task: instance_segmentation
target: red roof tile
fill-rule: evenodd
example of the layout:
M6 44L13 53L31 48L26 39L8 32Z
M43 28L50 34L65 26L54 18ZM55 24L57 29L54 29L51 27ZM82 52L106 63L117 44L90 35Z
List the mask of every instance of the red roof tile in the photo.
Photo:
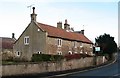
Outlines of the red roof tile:
M0 43L2 45L2 49L13 49L13 45L15 41L14 39L10 38L1 37L2 42L1 40Z
M79 33L71 32L67 32L66 30L54 27L55 26L45 25L47 24L38 23L39 26L38 27L43 29L44 31L48 32L48 36L55 37L57 37L65 39L79 41L89 43L93 43L84 35Z

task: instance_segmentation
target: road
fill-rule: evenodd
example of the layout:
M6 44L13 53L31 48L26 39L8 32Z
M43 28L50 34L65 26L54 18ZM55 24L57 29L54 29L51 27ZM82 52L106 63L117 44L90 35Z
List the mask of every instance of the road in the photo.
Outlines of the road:
M120 69L119 71L120 67L120 55L119 53L117 61L111 64L104 66L96 68L89 70L75 72L66 74L56 75L57 76L53 78L120 78Z

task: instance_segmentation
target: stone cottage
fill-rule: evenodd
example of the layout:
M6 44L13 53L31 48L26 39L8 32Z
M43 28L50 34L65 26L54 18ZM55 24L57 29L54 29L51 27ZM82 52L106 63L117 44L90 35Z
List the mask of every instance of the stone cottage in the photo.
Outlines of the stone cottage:
M84 30L78 31L77 32L72 29L74 28L70 28L70 26L67 22L67 20L65 20L65 23L63 28L62 26L62 22L58 22L56 27L49 25L37 22L36 19L37 14L35 14L35 7L33 7L33 13L31 15L31 21L27 27L16 41L14 45L14 52L16 56L16 58L18 58L30 61L33 54L37 53L40 54L47 54L58 55L62 55L78 53L85 53L91 55L93 50L92 45L93 47L93 43L84 35Z
M14 55L13 50L13 46L16 39L15 40L14 33L12 33L12 38L4 37L0 37L0 56L1 58L0 59L4 60L8 60L12 59Z

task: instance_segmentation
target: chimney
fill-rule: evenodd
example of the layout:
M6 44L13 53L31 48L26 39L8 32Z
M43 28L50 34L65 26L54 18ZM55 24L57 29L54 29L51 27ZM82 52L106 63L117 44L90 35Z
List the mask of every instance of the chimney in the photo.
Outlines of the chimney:
M12 38L15 38L15 34L13 32L12 34Z
M70 28L71 32L74 32L74 28Z
M84 30L80 30L82 31L73 31L76 33L83 34L84 36Z
M57 28L63 29L62 28L62 22L58 22L57 24Z
M84 30L81 30L81 34L85 35L84 34Z
M67 32L68 31L70 30L70 26L67 22L67 18L65 21L64 28Z
M12 33L12 39L16 40L15 35L16 34Z
M31 8L33 9L33 13L31 15L31 23L32 21L36 22L36 18L37 14L35 14L35 7Z

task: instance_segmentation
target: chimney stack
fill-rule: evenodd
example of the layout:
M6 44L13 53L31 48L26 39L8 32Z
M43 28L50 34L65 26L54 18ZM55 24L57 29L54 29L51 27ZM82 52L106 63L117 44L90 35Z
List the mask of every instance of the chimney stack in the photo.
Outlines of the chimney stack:
M73 32L74 32L74 28L70 28L70 31Z
M81 30L81 34L85 35L84 34L84 30Z
M58 22L57 24L57 28L63 29L62 28L62 22Z
M33 13L31 15L31 23L32 21L36 22L36 18L37 14L35 14L35 7L31 8L33 9Z
M67 32L68 31L70 30L70 26L67 22L67 18L65 21L64 28Z
M16 40L15 35L16 34L12 33L12 39Z
M12 38L15 38L15 34L13 32L12 34Z

